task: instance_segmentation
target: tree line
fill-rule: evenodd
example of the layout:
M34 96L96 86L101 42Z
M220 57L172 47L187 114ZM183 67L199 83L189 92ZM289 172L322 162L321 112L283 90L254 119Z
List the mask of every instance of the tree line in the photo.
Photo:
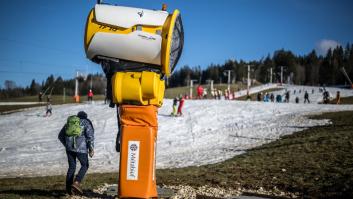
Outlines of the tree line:
M196 80L198 84L207 84L209 79L216 83L227 83L228 79L226 71L230 70L232 84L239 81L246 82L247 76L247 66L251 65L251 78L256 80L261 83L266 83L270 82L272 68L272 82L276 83L280 82L281 70L283 66L283 83L292 83L302 85L324 85L328 86L337 85L345 85L347 81L340 68L344 67L349 77L353 78L353 45L347 44L345 48L338 46L333 49L329 49L326 55L318 55L315 50L303 56L293 54L291 51L282 49L274 52L272 56L268 55L267 57L257 61L228 60L223 64L211 64L204 68L197 66L191 67L186 65L175 71L167 81L167 87L174 87L187 86L190 80ZM28 87L17 87L15 82L7 79L4 83L4 88L0 89L0 98L2 99L32 95L38 95L39 92L43 92L49 87L53 88L52 95L62 95L65 87L65 94L73 97L75 88L75 79L71 79L65 80L60 76L56 78L51 74L43 83L36 82L34 78ZM106 80L105 75L101 74L89 74L86 79L79 78L79 87L80 95L86 95L90 88L90 81L92 78L92 89L95 94L105 94Z
M247 76L248 65L251 65L251 78L263 83L268 83L271 79L271 67L272 69L272 83L279 83L281 76L281 67L283 67L283 82L304 85L313 85L311 86L324 85L329 86L344 85L348 82L340 69L344 67L349 77L353 79L353 45L347 44L345 48L338 46L333 49L329 49L326 55L318 55L314 49L306 55L301 56L293 54L291 51L282 49L274 52L273 56L268 55L267 57L257 61L251 61L247 62L242 60L228 60L223 64L211 64L202 70L200 66L191 67L186 65L174 72L168 80L168 86L172 87L187 86L190 80L195 80L199 83L203 84L207 84L207 80L212 80L216 83L227 83L228 79L226 70L231 70L231 79L233 83L239 81L246 82Z
M4 88L0 90L0 99L5 99L14 97L18 97L38 95L41 92L47 95L51 94L54 95L63 95L65 89L65 94L69 96L73 96L75 91L75 79L71 79L65 80L60 76L56 78L51 74L46 80L41 83L37 83L35 79L32 80L30 85L26 87L18 87L14 81L8 80L4 81ZM89 88L93 90L94 94L105 94L106 80L105 75L101 74L90 74L85 78L82 77L78 78L79 84L79 95L87 95ZM92 80L92 89L91 87L91 78Z

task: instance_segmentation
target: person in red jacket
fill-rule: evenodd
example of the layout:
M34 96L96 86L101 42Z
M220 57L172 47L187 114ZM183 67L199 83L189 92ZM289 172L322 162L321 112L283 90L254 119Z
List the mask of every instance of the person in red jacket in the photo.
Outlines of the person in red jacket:
M177 116L182 116L183 114L182 115L182 110L184 102L185 101L183 96L181 94L180 96L178 109Z
M197 90L197 96L198 94L197 98L200 99L204 98L203 97L203 90L204 90L202 86L200 85L198 85Z
M88 93L88 100L90 103L93 99L93 93L91 89L90 89Z

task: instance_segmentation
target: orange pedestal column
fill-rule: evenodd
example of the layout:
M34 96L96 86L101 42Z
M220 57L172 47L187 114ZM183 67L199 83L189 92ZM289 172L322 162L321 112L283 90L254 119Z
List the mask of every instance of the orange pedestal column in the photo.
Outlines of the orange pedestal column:
M158 125L157 118L157 107L152 105L146 106L122 105L120 107L121 131L121 150L120 161L119 184L119 198L157 198L158 195L156 186L155 167L156 142L157 136L157 129Z

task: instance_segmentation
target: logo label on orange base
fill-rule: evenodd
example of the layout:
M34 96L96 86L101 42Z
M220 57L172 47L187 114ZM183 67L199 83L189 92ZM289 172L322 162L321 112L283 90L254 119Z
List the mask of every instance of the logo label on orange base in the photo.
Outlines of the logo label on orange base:
M138 180L138 173L139 159L140 141L128 141L128 152L127 171L127 180Z

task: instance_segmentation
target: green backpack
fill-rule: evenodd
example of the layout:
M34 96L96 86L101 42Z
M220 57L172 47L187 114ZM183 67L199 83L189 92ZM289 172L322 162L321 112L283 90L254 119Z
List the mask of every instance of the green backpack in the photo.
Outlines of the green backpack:
M74 146L72 147L76 148L76 142L75 137L80 136L82 132L82 129L80 125L80 118L75 115L73 115L68 117L66 125L66 136L73 137L74 139Z

